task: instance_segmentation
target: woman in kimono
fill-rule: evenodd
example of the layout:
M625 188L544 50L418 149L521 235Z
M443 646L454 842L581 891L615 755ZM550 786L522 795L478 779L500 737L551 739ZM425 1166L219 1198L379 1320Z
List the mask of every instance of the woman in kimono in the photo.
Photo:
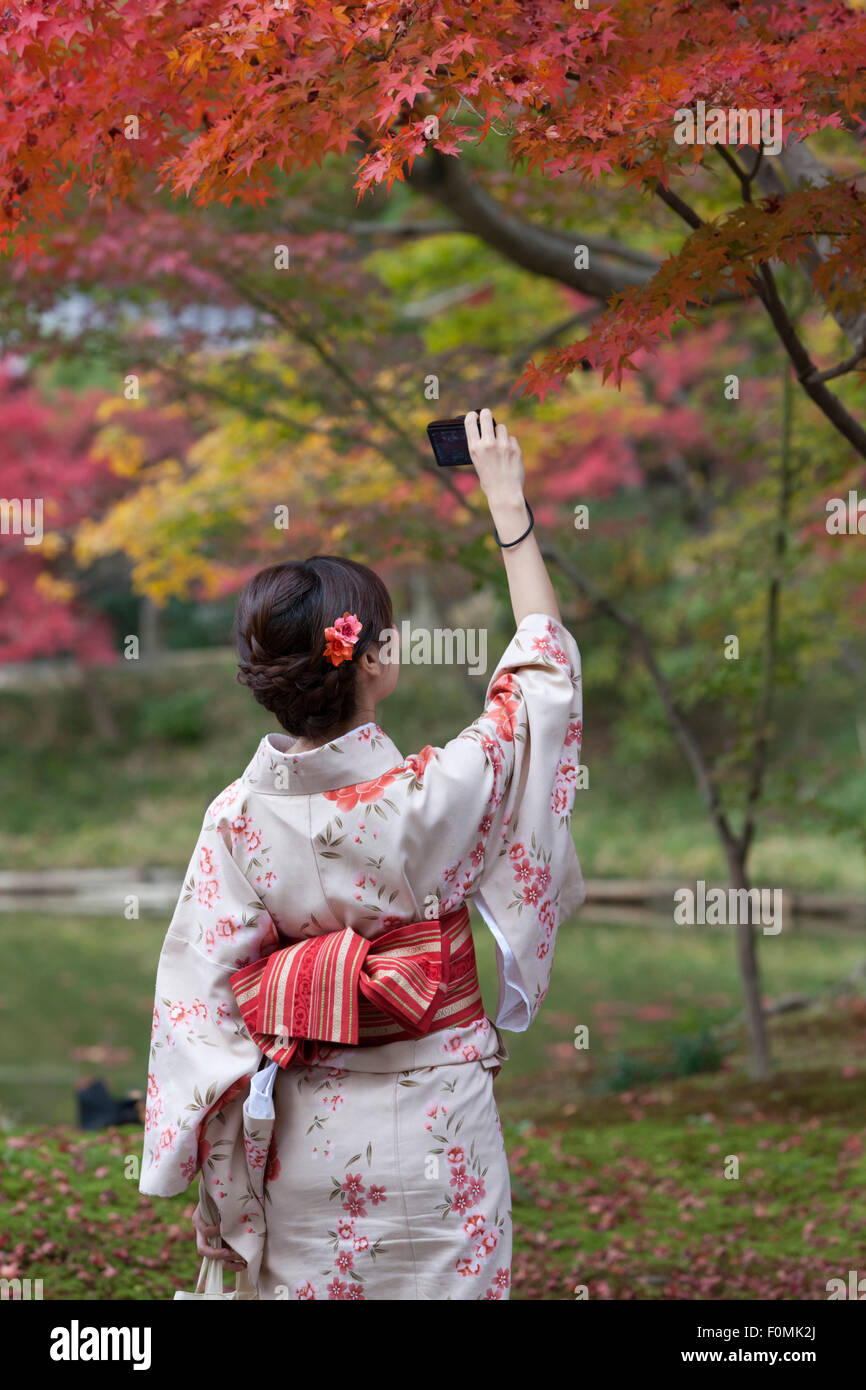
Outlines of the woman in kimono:
M512 1244L510 1181L492 1082L508 1055L501 1032L528 1029L547 993L557 927L584 899L583 885L569 827L582 737L579 650L563 625L523 496L524 467L518 442L486 410L466 416L467 440L504 558L516 630L490 681L481 715L449 742L405 757L376 721L376 707L397 685L391 602L382 580L364 566L331 556L275 565L250 579L237 606L239 677L286 731L265 736L244 772L209 806L160 958L154 1012L141 1192L171 1197L199 1176L198 1251L245 1275L261 1299L395 1300L508 1299ZM471 900L495 938L500 993L493 1018L480 999L467 905Z

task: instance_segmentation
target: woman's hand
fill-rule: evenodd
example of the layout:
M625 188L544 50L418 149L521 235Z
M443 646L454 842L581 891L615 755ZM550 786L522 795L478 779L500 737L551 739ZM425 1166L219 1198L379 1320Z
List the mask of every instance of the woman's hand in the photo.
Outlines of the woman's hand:
M521 450L517 441L500 422L494 429L490 409L482 409L479 415L470 411L465 418L465 430L470 456L487 500L500 543L504 543L502 554L507 576L515 623L518 627L524 617L535 613L549 616L561 623L559 606L534 534L531 529L523 492L525 473Z
M225 1261L225 1268L236 1272L246 1268L246 1261L236 1252L228 1247L214 1248L207 1242L211 1239L220 1239L220 1225L207 1225L198 1204L193 1214L193 1224L196 1235L196 1247L198 1254L209 1259Z
M526 518L523 490L525 471L520 446L516 438L508 434L507 426L499 422L494 429L491 410L484 408L478 416L475 411L467 413L464 423L469 452L498 531L500 518L506 527L516 519L520 532L524 529Z

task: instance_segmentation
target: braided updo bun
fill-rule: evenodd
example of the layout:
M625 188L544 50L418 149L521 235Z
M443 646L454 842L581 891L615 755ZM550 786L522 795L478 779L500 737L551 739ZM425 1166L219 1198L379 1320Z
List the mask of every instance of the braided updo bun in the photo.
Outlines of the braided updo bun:
M308 739L319 738L346 725L356 708L357 660L371 643L378 643L380 633L394 623L390 596L384 583L368 566L335 556L314 556L307 560L277 564L260 571L248 581L239 598L235 622L239 660L238 681L249 688L257 701L271 712L290 735ZM352 658L335 667L325 658L325 629L345 612L354 613L363 625Z

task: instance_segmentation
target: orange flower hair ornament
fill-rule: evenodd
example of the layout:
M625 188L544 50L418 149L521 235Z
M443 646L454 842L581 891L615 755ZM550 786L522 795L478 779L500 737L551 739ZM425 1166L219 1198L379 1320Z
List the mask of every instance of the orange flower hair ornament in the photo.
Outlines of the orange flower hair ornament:
M323 654L327 660L336 667L346 660L351 660L354 654L354 647L357 642L362 629L362 624L355 615L345 612L341 618L335 619L334 625L325 629L326 645Z

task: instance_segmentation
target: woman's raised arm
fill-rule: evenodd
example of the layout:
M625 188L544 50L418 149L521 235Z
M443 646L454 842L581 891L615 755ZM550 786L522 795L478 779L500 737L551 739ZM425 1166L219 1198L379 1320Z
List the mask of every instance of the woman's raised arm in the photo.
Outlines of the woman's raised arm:
M523 493L525 471L519 443L501 422L494 429L491 410L482 408L480 415L470 411L465 418L465 428L470 455L489 506L493 522L500 540L506 544L502 551L516 627L528 614L537 613L549 616L561 623L559 605L533 531L515 545L507 545L525 532L530 520Z

